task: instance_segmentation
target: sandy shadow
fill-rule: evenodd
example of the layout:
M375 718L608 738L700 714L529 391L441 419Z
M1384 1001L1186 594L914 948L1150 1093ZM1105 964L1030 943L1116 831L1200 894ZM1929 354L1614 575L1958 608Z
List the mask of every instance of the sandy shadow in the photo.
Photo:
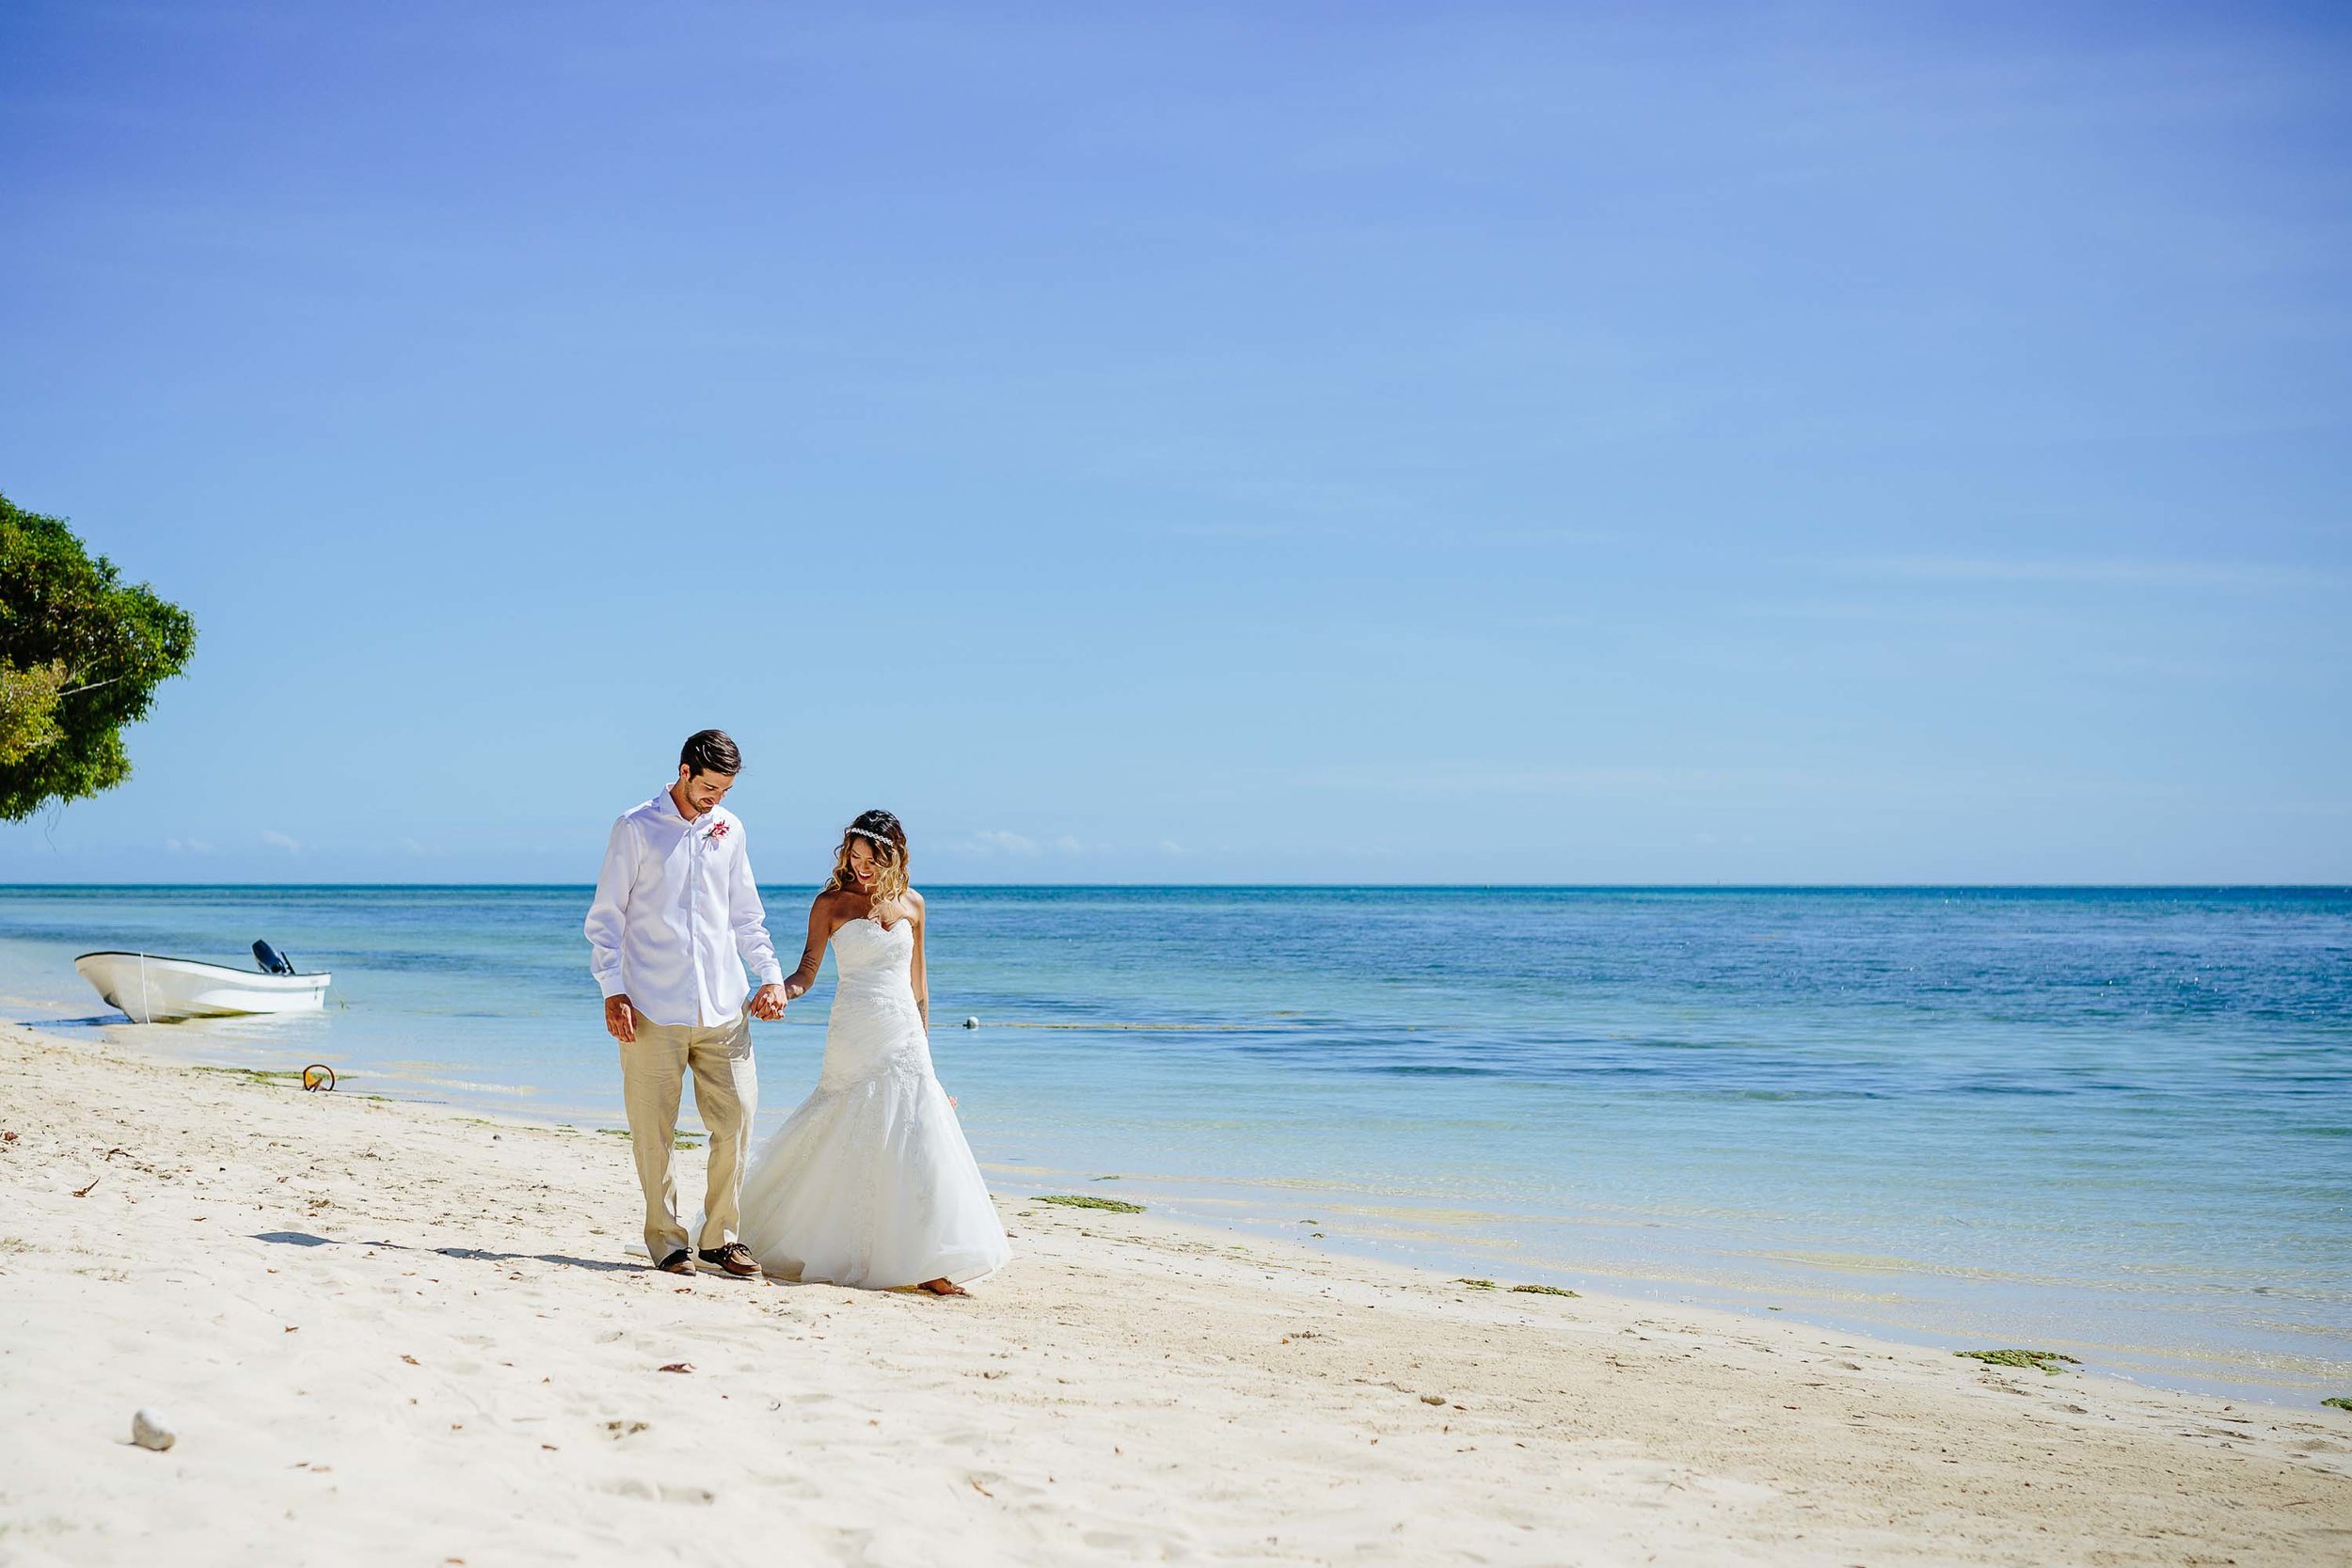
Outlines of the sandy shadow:
M381 1240L352 1243L294 1230L257 1233L251 1238L267 1243L306 1247L357 1245L373 1249L425 1252L457 1260L508 1263L528 1260L600 1272L637 1272L643 1265L630 1262L585 1259L561 1254L532 1254L498 1252L468 1247L420 1248Z

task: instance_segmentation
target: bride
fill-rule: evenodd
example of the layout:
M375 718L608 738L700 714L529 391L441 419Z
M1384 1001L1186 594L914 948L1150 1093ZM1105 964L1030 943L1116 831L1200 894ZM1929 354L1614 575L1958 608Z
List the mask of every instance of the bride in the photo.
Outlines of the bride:
M794 999L811 989L829 942L834 951L837 980L818 1085L760 1151L743 1181L739 1237L770 1275L871 1289L914 1286L940 1295L966 1295L960 1283L990 1274L1009 1260L1009 1245L948 1099L934 1076L929 1048L923 897L909 887L907 836L892 813L866 811L846 830L832 878L811 907L805 950L785 993Z

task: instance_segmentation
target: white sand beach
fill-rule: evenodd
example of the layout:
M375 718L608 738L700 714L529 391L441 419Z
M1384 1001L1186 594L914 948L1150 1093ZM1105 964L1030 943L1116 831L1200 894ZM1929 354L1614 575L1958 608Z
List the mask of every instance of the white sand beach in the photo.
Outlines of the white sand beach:
M2082 1375L2045 1376L1784 1322L1645 1303L1478 1290L1429 1274L1162 1222L1000 1198L1017 1258L967 1301L654 1274L630 1256L638 1198L617 1138L140 1059L98 1040L0 1031L0 1562L488 1563L715 1560L895 1564L1121 1562L2312 1564L2352 1557L2352 1414L2232 1405ZM162 1453L130 1444L135 1410L165 1411L178 1441Z

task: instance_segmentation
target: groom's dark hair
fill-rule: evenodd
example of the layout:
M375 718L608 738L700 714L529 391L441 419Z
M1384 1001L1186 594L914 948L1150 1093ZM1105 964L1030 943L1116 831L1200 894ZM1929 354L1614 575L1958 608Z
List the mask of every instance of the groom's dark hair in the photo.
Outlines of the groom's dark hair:
M682 746L679 764L690 770L690 774L708 773L734 776L741 772L741 758L735 742L722 730L707 729L691 736Z

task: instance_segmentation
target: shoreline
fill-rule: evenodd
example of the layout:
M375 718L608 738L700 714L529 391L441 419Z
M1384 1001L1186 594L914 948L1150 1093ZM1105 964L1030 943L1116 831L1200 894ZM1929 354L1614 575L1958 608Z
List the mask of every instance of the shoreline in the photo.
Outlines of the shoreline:
M1132 1191L1182 1222L1281 1241L1295 1236L1297 1223L1278 1213L1287 1207L1344 1215L1314 1251L1449 1275L1518 1270L1531 1282L1560 1284L1645 1301L1659 1308L1703 1307L1758 1322L1781 1320L1933 1350L1962 1351L2023 1334L2134 1386L2215 1398L2292 1413L2352 1387L2352 1367L2339 1387L2327 1367L2286 1367L2209 1345L2143 1343L2124 1331L2099 1336L2063 1329L2022 1330L2010 1323L2033 1315L2017 1286L1995 1284L1974 1300L1933 1297L1932 1288L1949 1279L1983 1279L1978 1270L1946 1271L1914 1259L1873 1259L1841 1270L1819 1258L1793 1259L1743 1247L1737 1237L1717 1235L1713 1248L1696 1241L1671 1254L1599 1244L1570 1259L1541 1256L1506 1229L1528 1216L1368 1193L1336 1183L1313 1187L1273 1180L1196 1178L1128 1171L1106 1174L1054 1162L982 1160L992 1188L1060 1181ZM534 1107L545 1086L383 1073L378 1068L347 1083L348 1092L362 1093L380 1076L396 1102L587 1132L618 1130L618 1101L603 1115L578 1101ZM95 1018L16 1024L61 1038L83 1038L161 1064L235 1071L267 1061L272 1071L294 1059L267 1039L208 1038L191 1051L185 1024L141 1026ZM1818 1277L1738 1276L1718 1260L1757 1257L1796 1262ZM1909 1312L1855 1310L1855 1303L1891 1292L1920 1304ZM1583 1220L1594 1233L1665 1227L1613 1215ZM690 1108L681 1126L700 1136Z
M2312 1561L2352 1538L2352 1415L2259 1407L2090 1376L1981 1366L1935 1350L1709 1307L1596 1294L1566 1298L1476 1290L1422 1269L1171 1222L1001 1198L1017 1256L969 1302L657 1275L628 1257L637 1196L611 1138L525 1119L297 1089L7 1025L0 1041L0 1161L10 1199L0 1235L0 1563L109 1560L159 1546L337 1561L560 1560L705 1555L719 1530L837 1560L1099 1561L1161 1556L1262 1561L2050 1562ZM128 1446L132 1410L164 1407L183 1435L167 1455Z

